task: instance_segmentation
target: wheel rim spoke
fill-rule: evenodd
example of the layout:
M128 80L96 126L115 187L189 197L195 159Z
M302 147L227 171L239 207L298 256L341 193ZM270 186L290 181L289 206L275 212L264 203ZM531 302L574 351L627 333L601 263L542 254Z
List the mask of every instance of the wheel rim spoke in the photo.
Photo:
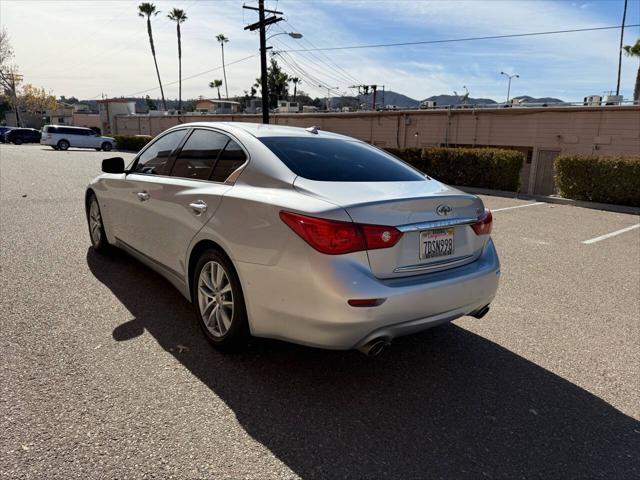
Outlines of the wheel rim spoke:
M226 271L222 265L214 261L210 261L204 265L201 271L197 287L198 303L200 308L200 312L204 325L211 335L218 338L224 337L232 326L234 305L233 290Z

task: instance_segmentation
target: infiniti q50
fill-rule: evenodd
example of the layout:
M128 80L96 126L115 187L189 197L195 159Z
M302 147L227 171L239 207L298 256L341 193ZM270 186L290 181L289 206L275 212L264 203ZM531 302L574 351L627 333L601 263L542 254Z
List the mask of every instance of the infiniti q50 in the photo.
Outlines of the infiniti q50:
M484 317L497 290L500 272L499 260L491 238L492 216L479 198L444 185L384 151L356 139L319 130L245 123L190 123L174 127L154 138L126 168L122 157L103 160L103 173L87 187L85 203L92 247L102 254L117 246L166 277L192 304L205 336L216 346L223 349L242 346L250 335L280 339L312 346L336 349L357 348L372 355L397 336L413 333L467 315Z

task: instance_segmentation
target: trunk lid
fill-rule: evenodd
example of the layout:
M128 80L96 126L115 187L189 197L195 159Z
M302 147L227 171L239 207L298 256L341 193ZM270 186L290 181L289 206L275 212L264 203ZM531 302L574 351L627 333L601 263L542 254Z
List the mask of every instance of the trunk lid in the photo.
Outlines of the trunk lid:
M399 182L323 182L297 177L293 186L300 192L335 204L345 209L355 223L393 226L404 232L403 236L394 247L367 251L372 273L380 279L423 274L455 267L474 261L480 254L488 236L477 236L468 225L484 211L484 205L478 197L447 186L434 180Z

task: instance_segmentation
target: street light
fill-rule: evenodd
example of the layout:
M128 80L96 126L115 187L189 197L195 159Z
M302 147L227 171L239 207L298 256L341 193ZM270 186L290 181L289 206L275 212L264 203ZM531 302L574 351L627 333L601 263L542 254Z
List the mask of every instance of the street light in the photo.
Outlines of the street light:
M519 78L519 75L517 74L510 75L502 71L501 74L507 76L508 78L508 87L506 103L510 102L509 101L510 93L510 87L512 78Z
M272 35L268 37L267 37L266 41L276 36L281 35L287 35L294 39L300 39L304 36L300 33L296 32L281 32Z

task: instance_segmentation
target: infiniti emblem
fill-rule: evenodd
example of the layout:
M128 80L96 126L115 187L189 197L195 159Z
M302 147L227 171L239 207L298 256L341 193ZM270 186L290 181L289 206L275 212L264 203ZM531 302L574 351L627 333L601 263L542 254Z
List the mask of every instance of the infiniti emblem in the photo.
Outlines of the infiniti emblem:
M440 216L447 216L451 214L453 210L451 206L444 204L440 204L436 209L436 213Z

